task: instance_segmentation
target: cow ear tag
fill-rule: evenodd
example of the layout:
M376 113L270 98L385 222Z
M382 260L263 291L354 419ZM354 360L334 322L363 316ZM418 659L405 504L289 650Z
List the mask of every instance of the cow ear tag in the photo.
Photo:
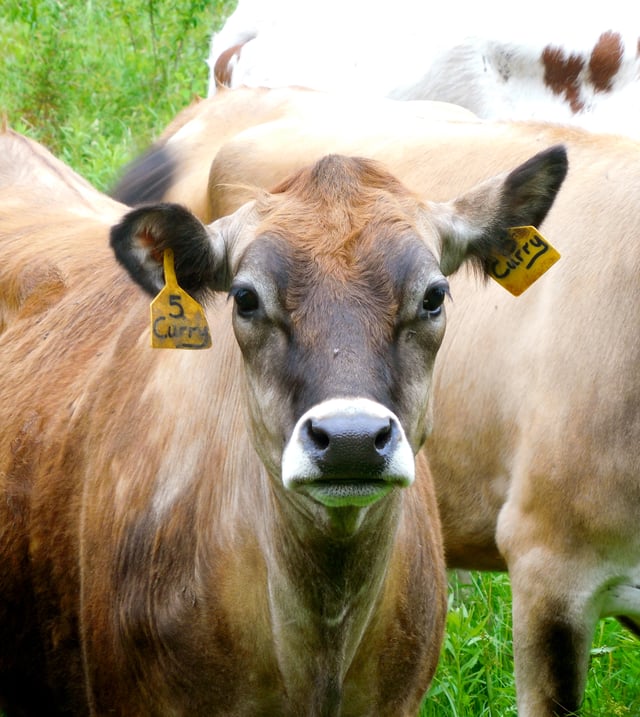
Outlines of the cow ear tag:
M151 322L151 347L156 348L183 349L203 349L211 347L211 337L203 307L178 285L175 271L173 250L165 249L163 259L165 286L150 304Z
M519 296L560 259L560 254L532 225L509 228L510 243L509 254L505 255L494 254L489 267L489 275L502 286L515 296Z

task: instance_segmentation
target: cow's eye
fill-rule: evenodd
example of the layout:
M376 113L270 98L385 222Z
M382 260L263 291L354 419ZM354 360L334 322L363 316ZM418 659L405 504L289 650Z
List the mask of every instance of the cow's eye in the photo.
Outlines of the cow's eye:
M256 312L260 305L260 301L255 291L247 288L239 288L233 292L233 296L237 309L239 315L244 318L247 318L251 316Z
M448 293L448 286L440 284L429 288L424 294L422 306L423 310L431 317L438 317L442 312L443 305L445 298Z

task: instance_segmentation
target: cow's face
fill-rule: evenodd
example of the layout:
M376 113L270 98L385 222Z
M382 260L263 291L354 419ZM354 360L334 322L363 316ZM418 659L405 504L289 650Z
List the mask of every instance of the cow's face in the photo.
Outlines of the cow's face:
M332 256L301 246L291 234L285 239L273 228L249 245L230 288L234 303L234 331L243 354L249 389L249 402L257 448L272 475L280 477L286 487L324 497L331 504L344 501L370 502L397 485L409 485L413 479L413 456L426 436L428 399L433 360L443 336L445 319L443 303L449 287L434 255L418 236L379 235L371 238L376 244L370 245L365 233L355 235Z
M367 164L337 162L334 158L257 204L258 223L236 271L230 292L234 300L234 329L245 360L253 428L257 447L267 467L289 489L305 493L328 505L368 504L399 486L409 486L414 476L413 456L426 436L429 391L433 361L445 329L444 302L449 286L438 265L435 231L427 232L424 208L390 177L377 176L374 189L362 177Z
M176 256L176 270L184 288L195 293L208 289L228 290L234 302L233 324L247 374L249 410L256 449L278 486L328 508L363 507L414 481L414 456L429 430L429 400L433 363L444 333L447 274L474 255L483 264L502 243L507 226L542 221L567 169L563 150L555 150L505 177L488 183L449 205L423 205L389 174L370 161L330 156L298 174L266 196L206 228L183 210L168 206L133 211L111 234L115 251L136 279L153 293L160 287L161 275L156 262L159 250L171 246Z

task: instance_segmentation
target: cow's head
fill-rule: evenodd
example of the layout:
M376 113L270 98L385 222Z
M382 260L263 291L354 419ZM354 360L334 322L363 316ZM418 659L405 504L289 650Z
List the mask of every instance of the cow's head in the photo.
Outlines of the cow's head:
M183 207L165 204L133 210L112 231L112 247L133 278L152 295L163 285L162 249L173 248L178 279L183 288L202 300L210 292L228 292L234 301L233 328L244 359L248 384L248 398L255 446L271 476L282 486L327 507L366 506L414 480L414 456L429 431L429 400L433 363L445 330L444 302L449 292L446 276L467 260L485 268L492 253L502 247L508 227L542 222L567 172L566 152L560 147L543 152L507 175L497 176L447 204L422 203L376 162L330 155L229 216L205 226Z

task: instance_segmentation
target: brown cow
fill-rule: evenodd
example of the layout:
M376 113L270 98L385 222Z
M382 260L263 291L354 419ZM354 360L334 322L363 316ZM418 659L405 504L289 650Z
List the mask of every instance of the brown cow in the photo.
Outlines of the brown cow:
M0 472L0 704L12 715L404 715L415 714L437 664L445 613L444 567L435 497L424 457L413 460L430 427L429 394L433 361L444 332L445 275L469 259L483 266L503 243L506 226L542 221L567 171L565 150L553 148L449 203L422 203L376 162L333 155L324 158L233 214L206 227L179 205L163 204L125 212L47 159L11 132L0 137L1 298L8 316L3 331ZM156 351L149 348L148 299L115 264L106 244L113 222L111 244L136 281L154 294L162 284L162 250L173 248L179 282L206 303L213 346L211 351ZM169 303L178 315L183 305L179 296Z
M623 622L640 633L639 441L640 437L638 367L640 347L636 325L640 309L633 286L640 260L635 237L640 236L639 185L640 147L633 141L549 125L469 122L441 123L386 119L326 113L316 122L304 116L299 120L292 101L290 117L247 130L220 149L210 171L212 214L228 212L251 194L243 188L249 181L264 186L329 151L356 152L381 160L414 191L439 199L464 191L487 176L523 160L534 148L562 142L568 146L572 170L543 228L563 254L562 262L517 300L492 283L482 288L460 273L451 282L456 301L449 307L449 327L435 370L435 429L426 447L435 481L449 566L510 571L514 602L514 642L519 713L525 717L541 717L576 710L582 699L592 638L598 618L608 615L625 616ZM251 105L259 115L259 97Z
M212 209L207 190L207 182L211 160L219 148L243 130L294 116L320 122L323 116L333 117L338 113L367 118L374 117L378 123L386 118L396 123L400 115L408 121L427 119L469 119L475 115L460 107L446 103L425 101L398 102L384 99L349 99L321 92L307 91L301 88L280 88L275 90L259 89L241 89L221 92L213 99L199 100L181 112L149 149L126 168L111 194L118 201L130 205L145 203L159 199L185 203L204 223L212 221Z

